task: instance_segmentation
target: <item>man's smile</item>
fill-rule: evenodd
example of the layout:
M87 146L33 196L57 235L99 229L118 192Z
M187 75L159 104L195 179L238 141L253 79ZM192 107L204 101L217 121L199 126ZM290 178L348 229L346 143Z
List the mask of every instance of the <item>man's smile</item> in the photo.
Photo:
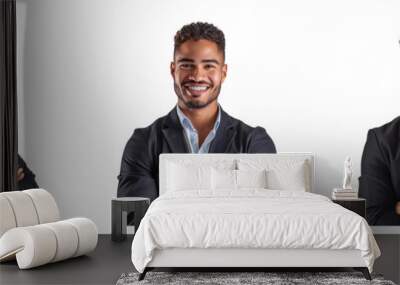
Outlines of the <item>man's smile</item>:
M210 86L205 84L195 84L191 83L189 84L184 84L184 87L187 92L191 95L196 96L196 97L201 95L207 92L210 88Z

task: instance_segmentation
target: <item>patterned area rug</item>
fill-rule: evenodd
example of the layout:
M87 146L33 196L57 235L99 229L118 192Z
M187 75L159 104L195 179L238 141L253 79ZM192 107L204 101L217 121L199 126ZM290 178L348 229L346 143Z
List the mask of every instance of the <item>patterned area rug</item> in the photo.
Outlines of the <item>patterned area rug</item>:
M134 285L155 284L159 285L168 284L176 285L193 284L211 284L215 285L220 284L224 285L241 284L264 284L273 285L322 284L335 285L358 284L363 284L396 285L392 281L384 280L381 275L372 275L373 281L366 280L361 272L148 272L144 280L138 281L139 273L134 273L122 274L116 284L119 285Z

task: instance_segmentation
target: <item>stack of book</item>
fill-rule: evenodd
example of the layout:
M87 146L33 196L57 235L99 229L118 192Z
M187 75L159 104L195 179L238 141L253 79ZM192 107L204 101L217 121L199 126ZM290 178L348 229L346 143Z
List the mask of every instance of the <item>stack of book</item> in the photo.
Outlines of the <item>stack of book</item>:
M348 200L357 199L358 197L358 193L354 190L350 189L334 188L333 192L332 193L332 199L339 200Z

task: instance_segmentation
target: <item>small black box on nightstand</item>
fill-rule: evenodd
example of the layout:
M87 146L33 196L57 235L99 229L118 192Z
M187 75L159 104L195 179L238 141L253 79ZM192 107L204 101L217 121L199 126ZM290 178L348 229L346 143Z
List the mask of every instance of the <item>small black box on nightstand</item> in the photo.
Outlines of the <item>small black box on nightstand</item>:
M345 208L354 212L358 214L364 218L366 218L366 200L362 198L355 198L353 199L332 199L333 202L338 204Z

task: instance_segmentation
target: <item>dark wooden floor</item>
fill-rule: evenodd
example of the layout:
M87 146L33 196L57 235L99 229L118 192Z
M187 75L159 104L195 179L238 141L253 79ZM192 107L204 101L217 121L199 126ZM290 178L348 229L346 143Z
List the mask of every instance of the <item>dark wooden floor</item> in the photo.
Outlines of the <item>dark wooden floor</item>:
M135 271L130 257L132 237L123 242L117 243L111 241L110 235L99 235L99 240L96 250L86 256L83 256L26 270L19 270L16 261L0 264L0 285L17 284L115 284L122 273Z
M120 242L112 242L110 235L99 235L99 240L96 250L86 256L83 256L26 270L19 270L16 261L0 264L0 285L17 284L115 284L122 273L136 271L132 264L130 256L131 252L131 245L133 237L131 235L126 241ZM353 271L349 268L267 268L246 268L246 271L339 271ZM238 271L238 269L228 268L157 268L156 271Z

